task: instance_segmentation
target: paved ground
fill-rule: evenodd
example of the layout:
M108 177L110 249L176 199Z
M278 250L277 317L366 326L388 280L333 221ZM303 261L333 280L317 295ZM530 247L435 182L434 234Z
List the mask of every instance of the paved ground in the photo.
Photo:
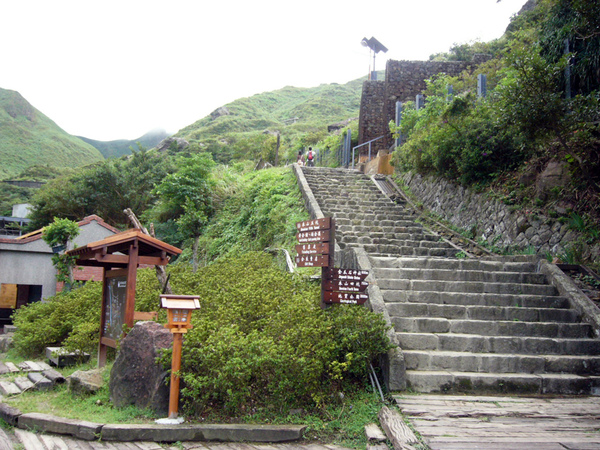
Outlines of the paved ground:
M59 435L37 434L18 429L14 430L17 445L12 444L17 448L23 448L27 450L184 450L190 450L194 449L203 450L320 450L347 450L342 447L331 445L305 444L292 443L282 444L255 444L204 442L183 442L178 445L162 446L154 442L103 442L78 440ZM4 445L0 438L0 450L11 449L10 443Z
M497 450L600 450L600 397L537 398L427 395L394 396L402 411L432 450L469 450L474 449Z

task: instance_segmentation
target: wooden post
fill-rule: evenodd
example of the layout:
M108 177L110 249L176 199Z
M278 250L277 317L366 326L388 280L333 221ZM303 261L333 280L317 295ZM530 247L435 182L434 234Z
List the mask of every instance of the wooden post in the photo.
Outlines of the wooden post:
M127 282L126 305L124 322L130 330L134 324L135 296L137 270L139 259L139 242L136 240L130 244L128 267Z
M330 233L330 239L328 243L329 247L329 263L327 267L322 267L321 282L321 303L320 305L322 309L326 309L330 307L330 304L325 303L324 298L325 286L327 282L331 279L331 270L335 265L335 229L336 227L335 220L332 216L331 220Z
M170 386L170 394L168 418L177 418L178 413L179 391L179 381L180 381L178 373L181 367L182 341L183 334L177 330L172 329L173 337L174 338L173 345L172 362Z

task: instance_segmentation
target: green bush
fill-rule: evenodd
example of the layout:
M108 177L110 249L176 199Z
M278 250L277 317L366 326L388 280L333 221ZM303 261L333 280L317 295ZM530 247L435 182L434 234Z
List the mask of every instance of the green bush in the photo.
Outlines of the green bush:
M381 317L362 307L343 306L322 310L319 306L319 285L277 269L271 257L263 253L253 252L237 258L226 258L193 274L181 267L174 269L171 280L180 293L196 294L201 296L201 309L193 315L194 328L185 335L181 376L185 387L182 391L188 415L201 414L212 407L241 411L273 405L282 405L286 408L322 406L336 400L341 390L348 389L355 381L365 382L370 362L390 347L385 334L386 326Z
M43 302L38 302L30 304L18 309L13 316L13 322L17 329L13 341L16 351L24 356L36 356L42 354L47 346L64 345L72 350L93 351L98 347L102 284L97 282L88 282L85 286L66 293L61 293Z

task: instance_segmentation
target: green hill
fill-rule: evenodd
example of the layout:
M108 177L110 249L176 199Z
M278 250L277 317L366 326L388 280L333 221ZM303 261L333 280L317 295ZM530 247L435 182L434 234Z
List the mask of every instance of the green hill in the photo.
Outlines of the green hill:
M282 139L283 151L292 151L295 145L301 137L311 133L317 133L325 137L327 132L327 125L358 117L363 79L359 79L343 84L323 84L317 87L309 88L285 87L275 91L267 92L236 100L219 108L209 115L182 129L175 135L210 151L218 162L228 162L232 159L255 159L255 155L244 152L245 148L256 146L246 144L254 138L254 144L265 131L280 132Z
M32 106L17 92L0 88L0 160L2 164L0 168L0 179L6 179L21 173L27 168L34 165L48 165L52 167L80 167L103 159L102 155L96 148L76 137L68 134L47 117Z
M156 129L149 132L137 139L131 140L127 140L99 141L80 136L78 136L80 139L88 143L98 149L105 158L121 157L122 156L131 154L131 148L138 149L137 145L138 143L147 149L155 147L163 140L170 135L164 130L160 129Z

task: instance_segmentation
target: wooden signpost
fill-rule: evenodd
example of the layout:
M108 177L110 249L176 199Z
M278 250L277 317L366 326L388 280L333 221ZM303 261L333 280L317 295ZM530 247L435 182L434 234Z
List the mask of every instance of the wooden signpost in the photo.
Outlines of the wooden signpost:
M331 304L364 304L368 299L367 289L368 283L364 281L368 275L368 271L360 270L334 268L335 219L329 217L307 221L299 222L296 225L298 232L296 236L300 244L296 246L296 263L298 267L322 267L322 283L321 304L323 308Z

